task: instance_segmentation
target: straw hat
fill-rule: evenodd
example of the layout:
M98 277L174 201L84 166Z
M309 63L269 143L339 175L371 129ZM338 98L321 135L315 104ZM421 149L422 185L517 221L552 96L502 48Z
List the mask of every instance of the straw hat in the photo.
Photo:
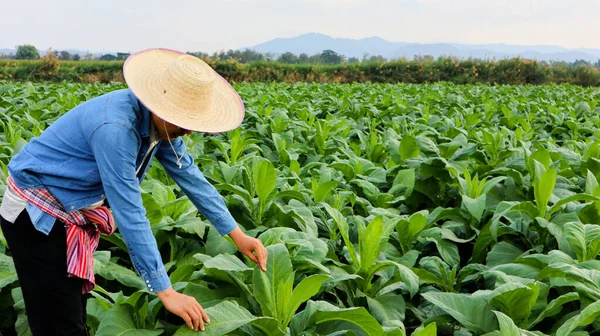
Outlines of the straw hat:
M244 105L239 95L232 86L206 63L199 58L180 52L167 49L158 48L140 51L128 57L124 65L124 77L127 84L138 99L151 111L163 120L180 127L190 130L211 133L217 133L231 130L237 128L241 123L244 117Z

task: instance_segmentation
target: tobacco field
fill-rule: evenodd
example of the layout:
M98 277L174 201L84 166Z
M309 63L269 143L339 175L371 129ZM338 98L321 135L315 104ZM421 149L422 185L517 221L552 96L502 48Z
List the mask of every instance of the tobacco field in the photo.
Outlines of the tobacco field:
M211 319L205 332L190 330L180 318L169 313L136 273L119 233L103 237L94 258L97 285L87 302L87 323L96 335L395 335L427 336L432 335L591 335L600 331L600 89L567 85L527 86L376 84L241 83L234 85L245 101L246 117L240 129L219 135L193 134L185 138L188 150L208 180L219 190L237 222L249 235L260 238L270 252L266 273L240 254L228 237L221 237L155 161L141 186L146 212L174 288L199 300ZM125 88L124 84L22 83L0 81L0 195L4 192L8 162L28 140L40 134L52 122L79 103L112 90ZM29 335L23 300L8 248L0 235L0 331L14 327L18 335Z

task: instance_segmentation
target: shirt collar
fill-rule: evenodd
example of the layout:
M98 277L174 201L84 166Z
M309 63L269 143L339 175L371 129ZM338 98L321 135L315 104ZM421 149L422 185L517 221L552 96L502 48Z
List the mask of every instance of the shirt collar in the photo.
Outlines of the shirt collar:
M141 111L141 116L139 132L141 137L146 137L150 136L151 132L154 131L155 132L152 120L152 115L150 111L148 109L142 102L138 100L140 109Z

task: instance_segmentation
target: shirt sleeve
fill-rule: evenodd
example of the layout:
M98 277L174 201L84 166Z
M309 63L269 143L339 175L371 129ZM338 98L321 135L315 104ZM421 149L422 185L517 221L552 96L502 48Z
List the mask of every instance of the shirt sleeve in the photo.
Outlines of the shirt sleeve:
M136 177L136 160L139 144L139 140L131 130L122 125L115 123L106 123L99 127L93 134L90 140L90 144L97 163L104 191L110 205L117 226L128 249L132 263L141 276L145 281L147 288L152 292L158 292L168 289L171 285L170 280L164 267L160 253L143 205L139 183Z
M161 141L157 150L156 157L169 175L181 188L195 206L214 226L221 235L226 235L238 227L237 223L227 208L221 196L211 183L209 183L194 162L193 158L187 153L184 141L179 137L171 140L173 147L165 140ZM177 165L177 159L173 150L175 151L180 158L181 168Z

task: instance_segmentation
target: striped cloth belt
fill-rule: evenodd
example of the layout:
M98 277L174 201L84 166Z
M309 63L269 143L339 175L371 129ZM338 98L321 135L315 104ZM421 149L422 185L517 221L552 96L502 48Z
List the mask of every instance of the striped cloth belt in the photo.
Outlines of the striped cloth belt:
M64 223L66 231L67 261L67 273L68 277L77 277L83 279L82 294L90 292L95 287L94 264L93 254L99 244L100 234L111 235L115 229L114 220L112 214L108 208L104 206L97 207L90 210L85 209L71 212L67 212L62 204L47 190L34 188L20 189L11 177L7 179L9 187L25 200L38 207L43 211L51 215Z

